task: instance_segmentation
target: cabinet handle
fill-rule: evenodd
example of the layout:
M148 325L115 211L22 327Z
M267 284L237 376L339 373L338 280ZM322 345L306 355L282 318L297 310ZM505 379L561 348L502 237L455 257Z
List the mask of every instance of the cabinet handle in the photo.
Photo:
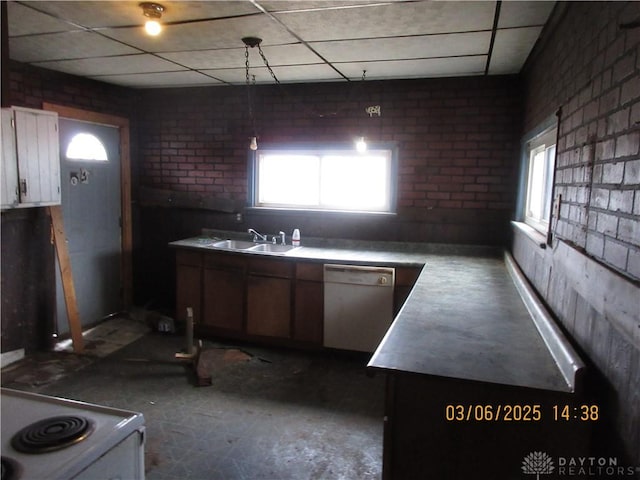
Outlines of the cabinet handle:
M26 196L27 194L27 183L26 179L22 179L20 182L20 191L22 196Z

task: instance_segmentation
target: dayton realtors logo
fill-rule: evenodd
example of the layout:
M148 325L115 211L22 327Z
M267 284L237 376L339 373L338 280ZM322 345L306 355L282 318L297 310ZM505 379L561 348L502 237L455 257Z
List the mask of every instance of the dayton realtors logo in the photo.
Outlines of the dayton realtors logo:
M536 474L536 480L539 480L541 475L551 474L554 470L555 467L552 458L547 454L543 452L532 452L524 458L522 464L522 469L525 474Z
M536 480L540 480L540 475L549 475L555 473L555 476L560 478L564 477L585 478L592 477L601 478L608 477L613 478L629 476L633 476L637 473L640 473L640 467L626 466L620 464L617 457L560 457L554 458L544 452L537 452L533 451L524 457L521 468L524 474L531 475L536 475Z

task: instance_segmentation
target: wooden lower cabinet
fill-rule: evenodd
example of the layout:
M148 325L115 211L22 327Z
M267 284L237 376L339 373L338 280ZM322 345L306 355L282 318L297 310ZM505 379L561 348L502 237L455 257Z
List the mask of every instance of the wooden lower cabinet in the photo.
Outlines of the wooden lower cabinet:
M319 346L323 344L324 300L323 267L322 263L310 263L298 262L296 266L295 297L295 308L293 322L293 340Z
M274 337L285 339L291 337L291 280L286 278L276 278L249 274L247 278L247 334Z
M202 324L207 326L221 328L236 332L242 332L244 312L244 288L245 280L243 271L219 268L205 268L203 276L203 308L204 312Z
M204 255L203 282L203 313L202 326L223 329L232 333L241 333L243 329L244 319L246 260L240 256L221 253L213 253Z

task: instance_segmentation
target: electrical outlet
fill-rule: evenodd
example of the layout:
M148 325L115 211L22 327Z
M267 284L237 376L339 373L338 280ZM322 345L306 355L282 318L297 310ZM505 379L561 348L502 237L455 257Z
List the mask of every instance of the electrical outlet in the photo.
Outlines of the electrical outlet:
M243 221L242 214L243 213L237 212L236 215L236 221L237 223L241 223Z

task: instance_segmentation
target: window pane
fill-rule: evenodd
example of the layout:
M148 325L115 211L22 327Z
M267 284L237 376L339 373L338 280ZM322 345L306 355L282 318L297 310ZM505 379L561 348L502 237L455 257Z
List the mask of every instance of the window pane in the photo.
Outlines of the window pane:
M545 153L544 149L534 151L531 155L529 178L528 211L528 215L536 219L541 219L544 203L544 184L545 162Z
M545 221L549 222L550 211L552 199L551 197L553 186L553 173L555 161L555 156L556 146L552 145L545 150L545 183L543 195L543 210L541 218Z
M363 154L348 148L321 147L292 150L265 149L256 151L254 205L261 207L314 209L319 210L333 210L391 212L393 206L392 193L392 149L372 149Z
M318 180L319 160L317 156L290 154L268 154L258 156L258 203L262 204L283 205L297 204L303 206L316 205L319 200L319 185Z
M99 139L92 134L84 133L79 133L74 136L68 146L66 152L66 156L68 159L79 160L108 161L106 149Z
M384 210L388 208L388 177L389 163L386 156L371 154L353 156L329 155L322 158L321 181L321 202L323 206L330 208L364 210Z

